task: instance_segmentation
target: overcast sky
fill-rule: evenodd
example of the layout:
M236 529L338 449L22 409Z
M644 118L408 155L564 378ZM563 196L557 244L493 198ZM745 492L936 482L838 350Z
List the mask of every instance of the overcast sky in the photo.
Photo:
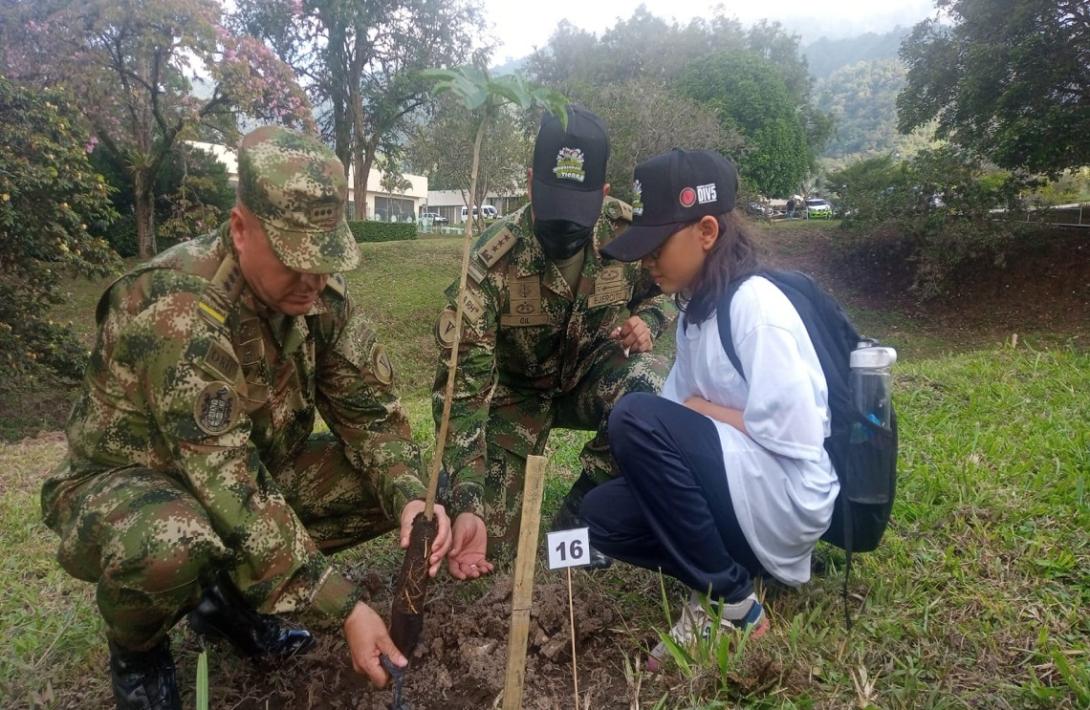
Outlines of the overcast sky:
M644 0L643 4L655 15L675 19L684 23L696 17L709 17L715 14L715 7L722 7L726 15L735 17L747 25L763 18L777 20L803 37L804 45L823 36L837 38L872 31L881 32L891 30L895 25L909 26L930 15L934 7L933 0L783 0L717 2L713 0ZM498 64L527 55L537 46L544 45L562 18L583 29L599 33L613 25L618 17L628 18L641 3L616 0L484 0L485 14L492 27L492 37L500 42L492 62Z

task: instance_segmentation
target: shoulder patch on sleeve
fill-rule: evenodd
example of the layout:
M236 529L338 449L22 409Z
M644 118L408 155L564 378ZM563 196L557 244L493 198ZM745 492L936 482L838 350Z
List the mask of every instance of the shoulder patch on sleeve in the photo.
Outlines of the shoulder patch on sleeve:
M210 303L202 297L197 304L199 315L216 328L221 328L225 325L227 318L227 314L223 311Z
M235 355L216 343L211 343L206 353L196 363L213 375L221 377L230 382L235 380L240 368Z
M468 264L468 277L478 284L482 283L486 277L487 272L475 259L471 259Z
M442 347L449 348L453 345L456 327L456 314L455 309L448 307L442 311L436 325L436 336Z
M391 385L393 378L393 369L392 364L384 347L380 344L376 343L372 348L370 358L372 370L377 380L384 385Z
M481 297L474 289L467 287L463 294L462 301L462 309L465 322L479 332L479 325L485 314L485 306Z
M193 413L196 423L201 430L210 435L218 435L230 430L239 419L241 408L238 396L229 384L219 381L207 384L195 400Z

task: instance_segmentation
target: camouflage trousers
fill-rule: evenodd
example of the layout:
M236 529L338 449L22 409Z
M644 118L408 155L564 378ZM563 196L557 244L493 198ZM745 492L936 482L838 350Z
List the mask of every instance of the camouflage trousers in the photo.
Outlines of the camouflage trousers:
M138 650L152 648L201 597L203 587L220 571L232 572L230 544L215 532L205 510L178 479L167 472L138 467L119 470L91 478L72 493L56 529L61 539L58 558L65 570L79 579L97 584L96 602L104 620L108 638L123 647ZM328 553L363 542L396 528L398 522L385 516L373 491L343 454L342 445L331 435L311 436L303 452L288 465L271 472L280 489L320 549Z
M586 375L569 391L552 394L505 384L502 379L495 387L486 428L487 444L487 466L484 489L485 520L488 529L490 557L502 561L514 558L520 526L526 455L543 453L552 428L594 431L595 435L585 444L580 453L581 475L590 484L596 485L612 478L618 472L609 450L607 424L612 407L626 394L634 392L659 393L669 366L663 358L652 353L633 354L626 358L620 348L611 343L597 351Z

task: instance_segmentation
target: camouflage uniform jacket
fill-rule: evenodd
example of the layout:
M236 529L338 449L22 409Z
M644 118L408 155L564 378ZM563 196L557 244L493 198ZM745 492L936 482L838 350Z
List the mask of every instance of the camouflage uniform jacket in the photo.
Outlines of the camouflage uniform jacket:
M621 233L631 221L631 206L607 196L585 258L578 287L572 289L554 263L547 258L533 232L529 205L497 222L482 233L471 254L463 328L444 466L451 476L451 500L454 511L483 514L482 496L486 469L486 430L495 385L540 392L546 398L574 391L593 364L593 353L610 342L610 333L634 314L643 319L656 339L675 316L676 310L639 263L619 263L601 255L600 248ZM449 304L437 323L437 338L442 348L433 401L436 411L442 407L458 286L457 281L446 290Z
M43 489L43 512L51 528L81 483L94 475L134 466L150 468L176 477L205 509L214 528L235 556L233 571L240 588L262 611L280 613L312 606L335 617L343 616L359 596L353 586L331 567L277 487L269 472L289 463L311 434L317 409L344 446L345 455L374 488L386 515L395 521L406 501L422 495L419 452L412 440L409 424L391 386L392 368L381 345L354 314L342 276L334 275L308 315L294 318L269 311L248 290L237 266L226 224L216 232L174 247L122 277L104 293L97 309L98 335L85 378L85 387L68 421L69 455Z

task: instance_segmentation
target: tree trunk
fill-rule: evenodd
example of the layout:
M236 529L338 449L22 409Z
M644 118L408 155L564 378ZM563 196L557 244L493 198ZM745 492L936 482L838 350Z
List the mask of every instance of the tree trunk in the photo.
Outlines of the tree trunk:
M363 69L364 44L367 33L366 27L355 25L356 39L355 50L349 64L349 72L346 78L347 82L349 105L348 110L351 121L352 135L352 166L354 170L353 187L354 217L357 220L367 219L366 199L367 173L363 169L366 149L365 138L365 113L361 85Z
M488 115L485 111L478 128L474 143L472 162L470 177L470 197L471 201L476 199L477 189L477 183L481 146L483 141L483 137L488 119ZM467 240L472 239L473 227L474 220L473 213L473 205L469 205L465 230ZM482 211L478 208L478 212Z
M154 217L154 195L152 191L152 182L153 176L142 170L136 170L133 175L135 219L136 219L138 255L141 259L149 259L157 253Z
M360 208L356 219L366 219L370 217L367 213L366 202L366 196L368 188L369 174L375 158L375 148L367 147L358 152L354 157L353 162L355 169L353 184L353 189L358 198L357 204Z
M334 151L343 166L347 180L351 156L351 124L346 104L348 67L345 54L346 28L342 18L327 3L318 3L319 21L328 29L329 37L325 50L325 61L330 73L332 89L330 99L332 104Z

